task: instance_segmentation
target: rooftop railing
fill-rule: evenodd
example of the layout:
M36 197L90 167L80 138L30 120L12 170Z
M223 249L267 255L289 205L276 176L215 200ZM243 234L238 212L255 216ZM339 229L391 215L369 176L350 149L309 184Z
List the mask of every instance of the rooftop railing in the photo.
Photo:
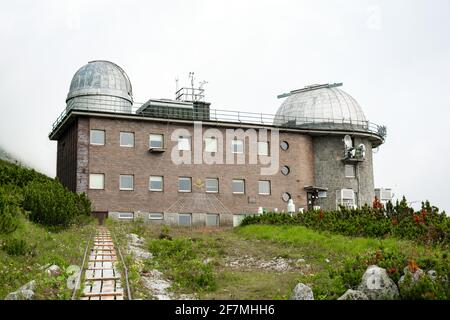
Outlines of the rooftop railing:
M191 109L171 107L161 108L149 108L137 111L142 104L135 103L133 106L113 101L96 100L95 98L90 98L85 100L81 99L73 103L65 109L53 124L52 129L53 133L69 114L72 110L107 113L166 119L177 119L184 120L218 122L272 126L282 128L333 130L364 132L376 135L383 141L386 139L386 127L367 121L357 121L350 119L317 118L301 117L293 117L281 115L235 111L216 109Z

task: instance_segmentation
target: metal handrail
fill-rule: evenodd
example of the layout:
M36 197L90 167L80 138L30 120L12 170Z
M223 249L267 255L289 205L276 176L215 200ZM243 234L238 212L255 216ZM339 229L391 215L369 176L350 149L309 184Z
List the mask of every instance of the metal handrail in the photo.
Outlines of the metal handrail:
M176 106L172 112L158 110L142 111L138 113L137 111L141 105L128 106L120 103L116 103L99 99L89 98L84 102L81 100L73 103L61 113L52 126L52 133L68 115L73 110L96 112L102 112L118 114L167 119L175 119L223 122L245 124L268 125L281 128L320 129L342 129L348 131L366 132L377 135L384 141L386 136L386 127L367 121L359 121L348 119L318 118L299 117L261 113L257 113L219 109L209 109L209 111L191 109L177 115Z

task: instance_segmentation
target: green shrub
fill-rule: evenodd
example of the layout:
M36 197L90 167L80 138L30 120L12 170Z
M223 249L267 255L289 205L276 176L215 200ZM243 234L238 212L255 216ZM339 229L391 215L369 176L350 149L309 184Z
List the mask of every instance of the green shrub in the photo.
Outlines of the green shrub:
M58 227L67 227L79 216L86 216L89 211L90 214L90 203L85 195L79 195L71 192L62 186L59 182L55 181L38 182L32 181L24 189L24 209L30 212L29 217L31 221L49 226Z
M443 212L439 212L439 209L426 202L422 204L422 210L416 212L408 206L405 197L401 202L397 202L395 206L390 203L387 204L386 208L371 208L367 206L355 209L342 208L339 210L328 211L318 210L312 210L292 215L293 216L283 213L268 213L260 215L248 216L242 221L242 225L255 224L299 224L315 230L323 230L350 236L373 237L382 238L388 236L392 236L398 238L411 240L426 244L442 244L448 248L450 243L450 218Z
M415 299L450 299L450 286L448 280L450 273L450 269L447 254L439 255L409 257L398 251L389 250L381 248L375 251L370 251L364 254L345 260L343 267L331 271L332 277L341 279L344 286L348 289L356 289L360 282L364 273L368 266L375 265L385 269L392 280L399 285L400 298L408 300ZM413 269L413 271L420 268L425 274L416 282L412 282L412 279L408 279L409 273L406 273L405 280L400 286L399 282L400 278L404 273L405 268ZM425 273L430 270L434 270L437 274L437 279L431 280Z
M14 232L17 228L19 224L18 216L20 212L19 208L8 196L5 192L4 188L0 188L0 234L8 234Z
M6 239L2 247L2 251L3 250L9 255L15 256L24 255L28 253L30 253L31 249L30 247L25 240L12 238L13 239Z

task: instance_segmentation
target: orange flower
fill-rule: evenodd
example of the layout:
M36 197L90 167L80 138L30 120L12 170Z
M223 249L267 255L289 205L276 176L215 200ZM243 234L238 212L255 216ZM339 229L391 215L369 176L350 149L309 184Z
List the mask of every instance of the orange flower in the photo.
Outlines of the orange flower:
M415 261L413 260L409 260L408 263L408 267L411 272L414 273L419 269L419 267Z

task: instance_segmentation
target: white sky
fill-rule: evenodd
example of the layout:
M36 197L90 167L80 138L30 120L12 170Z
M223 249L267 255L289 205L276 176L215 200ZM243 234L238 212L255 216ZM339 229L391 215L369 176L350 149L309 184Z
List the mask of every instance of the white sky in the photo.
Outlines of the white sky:
M315 83L344 82L343 89L354 97L362 106L369 121L386 125L388 129L387 141L374 156L375 183L377 187L392 187L397 196L405 194L409 201L427 199L441 208L450 209L450 196L448 185L450 178L450 149L448 124L450 119L450 1L360 1L298 1L233 1L80 1L9 1L0 7L0 145L26 163L52 176L56 170L56 142L49 141L47 136L52 124L65 107L65 100L73 74L90 60L102 59L117 62L131 78L135 101L145 101L149 98L173 98L176 76L186 82L189 71L195 71L198 80L207 80L207 98L214 108L256 112L275 113L281 102L275 95Z

